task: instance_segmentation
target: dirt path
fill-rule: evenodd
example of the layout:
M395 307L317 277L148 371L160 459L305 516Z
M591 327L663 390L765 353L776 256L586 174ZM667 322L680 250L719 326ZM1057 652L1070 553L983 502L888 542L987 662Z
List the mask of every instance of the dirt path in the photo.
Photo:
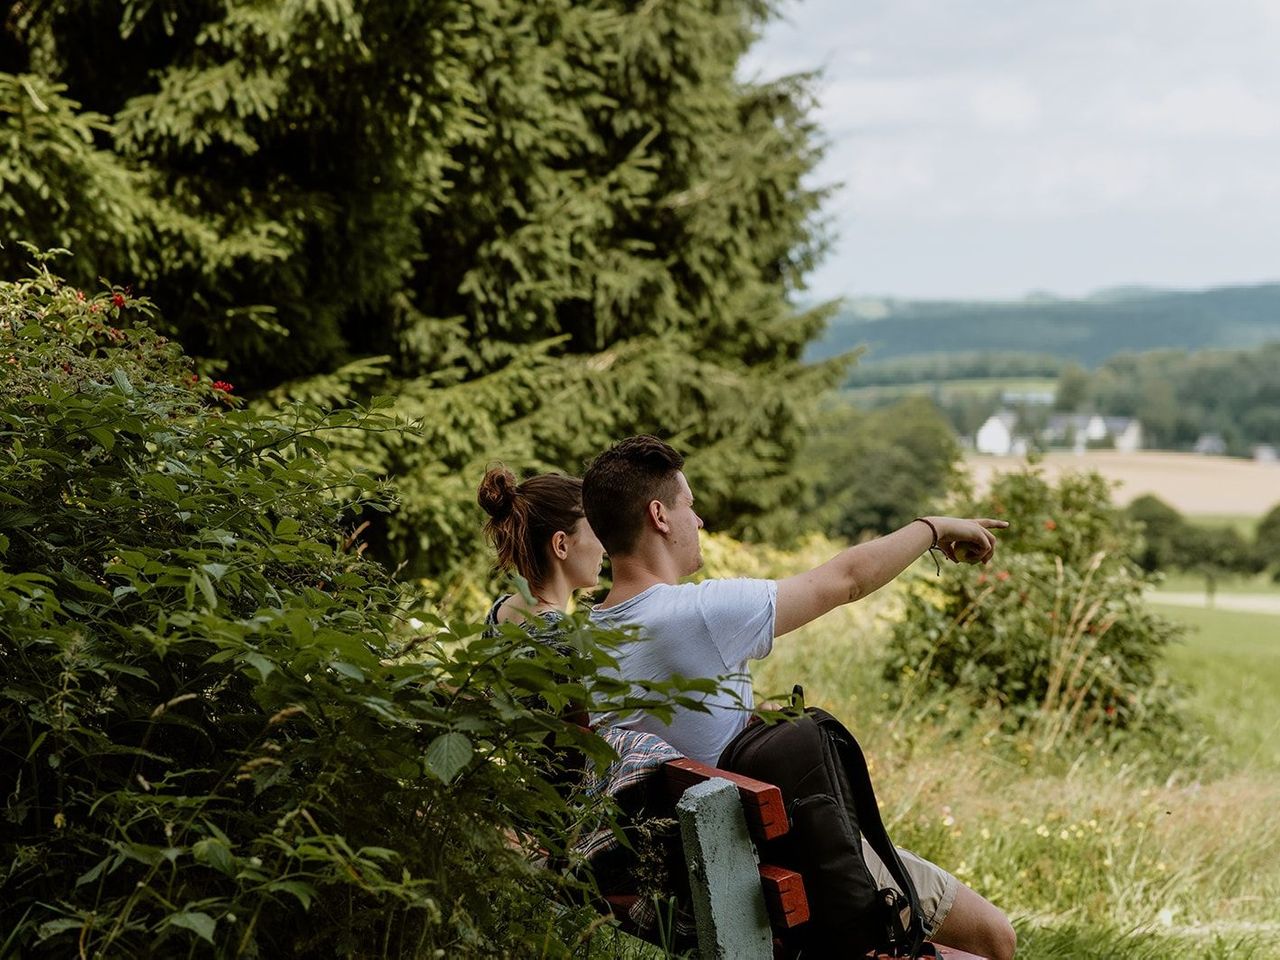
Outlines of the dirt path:
M1147 595L1150 602L1178 606L1280 615L1280 595L1262 595L1217 593L1211 606L1204 593L1199 591L1177 592L1149 591ZM1276 635L1280 640L1280 629Z

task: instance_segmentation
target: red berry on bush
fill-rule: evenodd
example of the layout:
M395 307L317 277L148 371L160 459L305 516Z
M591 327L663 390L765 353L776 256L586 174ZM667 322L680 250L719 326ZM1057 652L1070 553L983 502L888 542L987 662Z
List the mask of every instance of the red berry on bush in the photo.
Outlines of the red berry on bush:
M123 308L126 304L126 300L123 294L119 293L115 293L112 297L112 304L118 308Z
M231 393L234 389L234 385L223 380L213 381L212 388L216 391L227 393Z

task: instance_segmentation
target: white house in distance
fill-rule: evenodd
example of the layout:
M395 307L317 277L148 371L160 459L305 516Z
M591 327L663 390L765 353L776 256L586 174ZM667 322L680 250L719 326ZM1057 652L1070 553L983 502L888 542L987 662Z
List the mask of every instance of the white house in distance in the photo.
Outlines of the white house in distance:
M975 449L980 453L1005 456L1010 455L1024 455L1027 449L1027 441L1025 437L1014 436L1017 417L1012 411L1002 410L991 415L979 428L975 436Z
M1070 447L1080 453L1091 446L1108 445L1121 452L1134 452L1142 448L1142 431L1140 421L1130 417L1106 417L1096 414L1056 414L1049 417L1046 427L1035 438L1042 447ZM978 452L1004 456L1025 454L1034 439L1016 431L1017 415L1009 410L1001 410L992 415L979 428L975 437L975 447Z
M1078 452L1082 452L1090 445L1106 444L1121 452L1130 453L1140 450L1142 445L1142 432L1140 422L1130 417L1106 417L1096 414L1059 414L1051 417L1042 438L1046 446L1070 446Z

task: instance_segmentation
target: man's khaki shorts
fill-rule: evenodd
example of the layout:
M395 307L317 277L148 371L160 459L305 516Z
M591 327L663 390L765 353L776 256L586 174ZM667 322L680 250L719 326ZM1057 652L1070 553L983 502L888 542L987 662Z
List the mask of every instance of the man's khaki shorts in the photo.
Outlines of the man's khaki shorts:
M951 874L929 861L901 848L897 848L901 860L916 889L920 904L926 937L934 936L953 906L960 882ZM864 838L862 845L864 858L877 884L881 887L898 887L887 868Z

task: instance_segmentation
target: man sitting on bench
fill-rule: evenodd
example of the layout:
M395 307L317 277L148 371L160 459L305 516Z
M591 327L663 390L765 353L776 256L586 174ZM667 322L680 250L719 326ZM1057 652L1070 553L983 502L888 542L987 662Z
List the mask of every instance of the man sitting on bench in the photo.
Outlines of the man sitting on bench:
M614 585L590 617L603 627L638 626L643 640L623 645L616 653L622 677L637 680L666 680L676 675L718 679L723 691L703 701L709 712L678 709L668 724L646 714L605 718L605 722L654 733L689 757L717 766L722 751L747 727L754 698L746 662L769 655L773 640L846 603L856 601L889 582L932 546L956 561L956 544L971 562L987 562L996 546L989 529L1007 526L1003 521L932 517L916 521L886 536L849 548L815 569L782 580L724 579L684 585L678 582L702 566L698 534L703 524L694 509L694 496L682 471L683 457L665 442L648 435L619 441L592 462L583 480L583 504L589 523L611 558ZM927 937L936 942L997 960L1014 956L1016 933L1003 912L944 870L904 850L900 853L919 895ZM864 842L864 856L880 886L893 885L888 872Z

